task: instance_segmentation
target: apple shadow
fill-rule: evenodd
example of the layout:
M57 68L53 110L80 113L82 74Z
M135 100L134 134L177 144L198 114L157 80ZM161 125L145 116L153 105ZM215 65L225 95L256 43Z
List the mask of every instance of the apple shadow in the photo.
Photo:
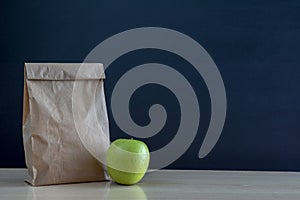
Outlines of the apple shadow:
M137 184L133 185L123 185L113 182L111 182L109 187L109 191L107 196L107 200L122 199L132 199L147 200L147 196L143 189Z

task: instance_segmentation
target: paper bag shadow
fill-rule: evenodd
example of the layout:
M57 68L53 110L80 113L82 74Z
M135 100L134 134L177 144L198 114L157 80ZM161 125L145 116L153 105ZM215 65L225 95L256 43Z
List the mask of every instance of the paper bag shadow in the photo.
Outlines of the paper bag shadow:
M147 200L146 194L141 187L137 185L125 186L119 185L115 183L111 182L100 182L95 183L71 184L61 185L43 186L37 187L27 186L27 200L44 200L63 199L67 199L71 198L75 200L78 199L84 199L88 197L91 198L108 200L121 199L132 199Z

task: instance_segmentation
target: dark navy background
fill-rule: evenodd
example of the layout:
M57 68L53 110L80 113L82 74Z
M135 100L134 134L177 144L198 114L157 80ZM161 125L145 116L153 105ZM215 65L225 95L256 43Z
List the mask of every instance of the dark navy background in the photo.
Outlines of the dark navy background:
M204 160L197 159L198 152L209 123L210 113L210 99L204 82L192 66L183 59L170 53L158 50L141 50L129 53L117 59L107 71L106 88L107 101L110 101L112 89L119 77L134 66L149 62L156 62L170 65L182 73L190 82L197 94L200 102L201 116L200 128L196 138L192 145L184 155L168 168L193 169L227 169L250 170L287 170L300 171L300 19L300 0L286 1L241 1L237 0L219 1L210 0L178 1L173 0L157 1L102 1L96 0L78 1L38 0L30 1L13 0L1 2L0 13L0 68L1 72L0 85L0 156L0 167L25 167L21 130L23 75L23 62L82 62L87 54L100 42L119 32L138 27L152 26L170 28L181 32L193 38L203 46L215 61L223 78L227 93L228 107L226 123L219 141L211 153ZM149 121L147 113L150 106L154 103L160 103L165 106L168 112L168 121L160 133L145 140L152 150L159 149L169 142L176 132L180 119L179 104L175 97L168 89L158 85L146 85L135 91L130 104L131 115L137 124L146 125ZM108 103L112 140L121 137L129 137L118 128L112 118Z

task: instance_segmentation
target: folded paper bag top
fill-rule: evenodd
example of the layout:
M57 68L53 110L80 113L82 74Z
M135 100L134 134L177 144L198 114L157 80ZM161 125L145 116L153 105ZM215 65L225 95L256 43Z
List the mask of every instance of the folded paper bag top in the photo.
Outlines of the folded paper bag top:
M98 63L25 63L25 67L26 71L27 79L36 80L76 80L83 80L104 79L105 77L103 66L102 64Z
M103 86L104 72L103 65L98 63L25 63L24 78L23 119L23 138L26 162L28 170L28 177L27 181L34 186L44 185L99 181L108 180L105 169L105 167L98 161L105 160L105 153L109 145L109 133L107 113ZM76 89L76 93L74 96L74 89Z

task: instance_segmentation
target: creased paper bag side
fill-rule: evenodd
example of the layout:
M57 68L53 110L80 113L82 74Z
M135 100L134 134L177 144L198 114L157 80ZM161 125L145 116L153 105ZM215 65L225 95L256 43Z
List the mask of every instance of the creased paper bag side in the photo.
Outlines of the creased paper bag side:
M47 66L47 70L52 71L47 75L47 80L40 79L28 79L25 72L24 79L23 125L23 136L26 160L29 174L29 182L33 185L43 185L82 182L101 181L107 179L103 166L94 158L83 144L77 133L73 119L72 96L73 86L76 81L54 80L49 80L49 74L63 74L61 71L55 72L56 68ZM88 89L92 85L99 85L103 88L103 84L98 83L104 80L90 80L86 79L83 83L87 89L85 92L89 93ZM87 113L93 112L92 106L86 104L86 102L82 102L82 107L87 109L83 116L91 116ZM108 123L106 114L98 117L104 117L103 121ZM98 93L103 99L104 92ZM100 101L105 106L105 101ZM24 67L30 67L29 63ZM90 121L86 117L85 121ZM59 70L64 69L61 66Z

